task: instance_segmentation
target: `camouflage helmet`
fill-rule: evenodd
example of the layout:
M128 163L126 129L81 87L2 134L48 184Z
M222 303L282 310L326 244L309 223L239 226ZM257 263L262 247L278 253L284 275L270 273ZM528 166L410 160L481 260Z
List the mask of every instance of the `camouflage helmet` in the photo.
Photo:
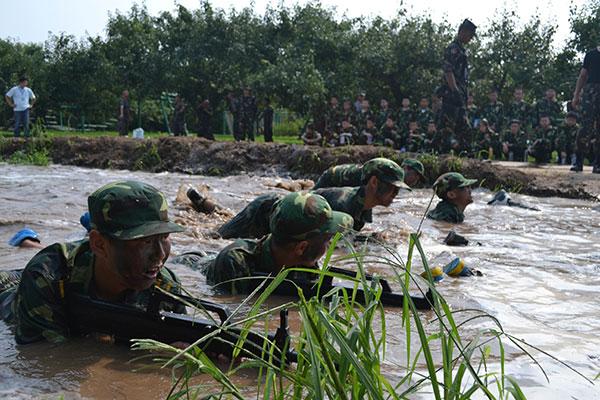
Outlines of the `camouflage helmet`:
M437 178L433 185L433 188L437 196L443 199L448 191L458 188L468 187L476 183L478 181L475 179L466 179L462 174L455 172L449 172L444 174Z
M362 173L361 182L366 183L369 178L374 175L380 180L400 188L411 190L409 186L404 183L404 170L395 162L386 158L375 158L366 162L362 167Z
M403 161L401 165L404 169L404 167L409 167L411 168L420 175L422 179L425 179L425 173L423 164L419 161L415 159L412 159L408 158L404 160Z
M168 218L168 206L165 196L153 186L137 181L120 181L108 184L98 189L88 197L88 206L91 218L90 224L91 228L116 239L127 240L137 239L154 235L175 232L180 232L185 229L177 224L170 222Z
M351 228L354 222L351 216L343 212L333 211L325 198L317 194L296 192L289 194L278 202L272 215L270 221L270 229L273 236L296 240L305 240L319 234L333 234Z

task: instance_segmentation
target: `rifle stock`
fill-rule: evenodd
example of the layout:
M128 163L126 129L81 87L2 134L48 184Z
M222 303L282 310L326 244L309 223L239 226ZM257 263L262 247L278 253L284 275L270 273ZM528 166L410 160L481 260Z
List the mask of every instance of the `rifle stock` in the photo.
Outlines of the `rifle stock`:
M67 300L71 332L80 334L99 333L112 335L116 342L127 343L133 339L152 339L169 344L176 342L194 343L199 339L211 334L216 335L198 345L204 352L232 356L239 338L243 334L241 329L221 326L230 314L225 306L185 296L178 296L174 298L155 289L146 310L127 305L91 298L85 295L70 293ZM248 330L239 355L257 357L267 360L269 356L270 344L265 342L265 337ZM165 302L185 304L186 302L215 313L219 316L220 321L213 321L195 316L168 311L160 310L160 305ZM273 362L278 364L282 362L281 351L289 342L288 326L280 326L275 334L269 334L266 338L276 344L273 354ZM297 362L297 353L287 351L284 362ZM281 310L281 323L287 323L287 310Z

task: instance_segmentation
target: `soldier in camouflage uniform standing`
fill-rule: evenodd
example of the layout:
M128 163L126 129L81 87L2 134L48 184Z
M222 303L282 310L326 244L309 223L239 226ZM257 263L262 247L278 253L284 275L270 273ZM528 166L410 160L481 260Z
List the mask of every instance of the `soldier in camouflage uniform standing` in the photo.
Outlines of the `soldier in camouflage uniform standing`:
M470 20L465 19L459 28L457 36L453 42L445 49L444 54L443 69L444 75L441 87L438 94L442 97L443 101L440 122L440 128L443 138L442 148L439 151L443 153L449 151L451 142L453 138L462 145L466 145L464 137L468 134L469 127L466 112L466 103L468 92L469 69L466 51L464 45L469 43L476 33L476 27Z
M404 182L404 171L399 165L392 161L384 158L376 158L365 163L361 169L361 186L355 187L334 187L317 189L311 192L324 197L328 202L333 210L348 213L354 220L353 230L360 231L366 223L372 222L372 209L377 206L389 207L401 188L411 190ZM219 228L218 232L224 238L245 238L260 237L253 234L256 232L261 233L270 232L268 222L272 213L281 199L282 195L272 194L261 196L249 203L247 207L225 224ZM257 224L264 224L259 228Z
M271 233L259 240L247 239L239 239L222 250L205 271L208 283L214 285L219 289L234 294L251 292L250 281L238 278L250 277L257 272L275 275L284 268L295 267L307 267L317 268L316 262L323 256L333 235L351 228L353 223L352 217L342 212L333 211L326 199L316 194L304 193L291 193L280 200L274 209L270 217L268 229Z
M240 140L245 140L247 136L249 141L254 141L254 127L257 116L257 105L256 98L252 96L250 88L246 87L243 91L243 96L239 99L240 127L241 127Z
M593 173L600 173L600 45L597 48L586 53L577 83L572 102L573 107L578 108L581 102L581 128L577 134L576 145L576 163L570 170L578 172L583 170L583 161L585 152L589 148L593 150L594 157L593 164Z
M174 273L164 266L170 252L169 233L184 231L183 227L169 221L168 216L167 202L163 194L150 185L135 181L114 182L102 187L89 196L88 205L91 218L91 230L87 239L69 243L57 243L47 247L34 256L22 272L19 285L6 288L0 294L0 314L5 321L16 324L15 337L18 344L25 344L43 340L54 342L64 341L70 334L66 298L70 293L89 294L99 299L145 308L155 285L174 293L180 293L180 284ZM184 308L171 303L165 309L178 312L185 312Z

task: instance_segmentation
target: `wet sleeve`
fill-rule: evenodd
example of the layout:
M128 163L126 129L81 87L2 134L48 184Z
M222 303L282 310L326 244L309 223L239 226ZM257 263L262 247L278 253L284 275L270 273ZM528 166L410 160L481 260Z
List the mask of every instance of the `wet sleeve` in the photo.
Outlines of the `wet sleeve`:
M26 268L23 273L22 279L18 288L14 308L16 327L16 341L20 344L25 344L43 340L47 340L51 342L63 342L68 334L68 327L65 307L62 299L58 291L58 283L41 268L34 264L35 257Z
M234 249L224 249L207 269L207 282L212 285L217 285L217 289L225 291L232 294L247 293L249 289L248 282L244 280L236 280L234 279L250 276L250 272L242 254Z

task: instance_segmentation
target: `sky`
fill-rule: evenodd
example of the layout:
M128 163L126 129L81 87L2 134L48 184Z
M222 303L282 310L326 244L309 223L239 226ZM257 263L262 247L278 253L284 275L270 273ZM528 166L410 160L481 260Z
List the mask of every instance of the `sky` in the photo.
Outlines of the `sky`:
M350 17L371 16L393 17L402 3L412 15L430 13L435 21L446 19L457 26L464 18L469 18L478 26L485 27L497 9L501 9L505 4L518 11L519 20L526 21L538 12L544 21L549 21L558 27L554 45L559 48L569 36L569 8L572 3L579 7L587 0L522 0L518 2L511 0L331 0L321 0L321 4L330 7L334 7L339 15L345 14ZM29 0L24 3L14 0L0 0L0 10L4 20L0 27L0 38L9 38L23 42L44 42L48 37L48 32L58 33L63 32L79 37L103 35L109 13L118 10L125 13L135 3L141 3L135 0ZM226 9L253 6L257 12L262 13L268 5L276 6L282 3L289 7L297 3L304 4L307 0L211 0L213 6ZM200 0L145 0L148 9L154 16L161 11L172 11L177 3L192 9L198 8Z

